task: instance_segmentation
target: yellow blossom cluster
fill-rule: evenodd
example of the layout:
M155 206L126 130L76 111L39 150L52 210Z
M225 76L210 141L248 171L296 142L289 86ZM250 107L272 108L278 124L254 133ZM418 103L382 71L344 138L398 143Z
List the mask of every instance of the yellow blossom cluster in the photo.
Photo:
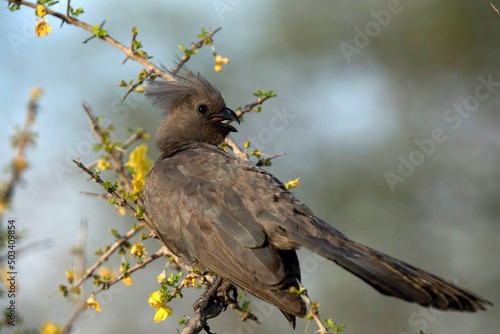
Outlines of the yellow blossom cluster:
M62 327L50 321L45 321L40 330L40 333L43 334L61 334L62 332Z
M297 179L289 181L289 182L285 184L286 189L290 189L293 188L298 187L300 186L299 179L298 177Z
M165 320L168 316L173 314L173 310L167 305L166 306L165 301L162 297L162 293L159 291L153 292L155 293L150 294L149 303L151 306L156 307L156 313L155 311L154 321L158 323L159 322Z
M46 35L50 33L52 31L52 27L47 23L46 18L42 18L47 14L47 12L46 8L42 5L38 5L36 11L36 16L44 19L42 20L38 20L37 18L37 22L35 28L35 33L41 38Z
M153 161L146 155L147 151L147 145L140 145L133 150L130 154L129 161L124 165L133 169L133 181L132 183L134 187L133 194L140 198L142 195L141 193L146 179L149 171L153 165Z
M160 283L164 281L167 277L166 275L166 271L164 270L163 269L162 273L157 276L157 282Z
M76 273L75 270L66 270L66 273L65 271L67 278L67 279L70 285L71 284L72 284L76 277Z
M101 311L99 303L95 300L95 293L92 293L90 297L89 297L85 303L85 306L89 309L93 306L96 312L100 312Z
M127 285L128 286L130 286L132 283L132 279L130 275L128 274L127 273L123 279L122 278L123 283ZM120 268L120 273L123 273L124 269L121 265Z
M216 64L214 68L217 72L221 71L222 67L222 64L229 64L229 62L228 58L223 57L219 55L217 55L216 54L215 59Z
M183 282L185 288L189 288L190 286L192 287L196 287L197 283L196 285L197 277L193 274L188 274L185 278Z
M145 259L147 252L145 248L142 243L138 242L137 242L133 244L130 250L130 257L135 257L139 259L140 259L144 257Z
M98 168L104 171L105 170L110 169L112 168L112 164L110 163L108 158L107 157L103 157L102 159L98 161L97 168Z

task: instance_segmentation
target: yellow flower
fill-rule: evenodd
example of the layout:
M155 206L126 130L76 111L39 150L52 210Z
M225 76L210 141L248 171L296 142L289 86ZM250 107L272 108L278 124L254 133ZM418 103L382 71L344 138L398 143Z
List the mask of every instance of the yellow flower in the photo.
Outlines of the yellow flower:
M40 333L43 334L58 334L62 333L62 328L54 323L50 321L45 321L40 330Z
M110 279L115 276L115 272L111 269L107 267L101 267L99 271L99 275L103 278L108 279Z
M42 94L42 89L40 88L32 88L30 91L30 98L33 100L37 100Z
M166 319L168 316L173 314L173 310L167 305L165 305L161 307L157 307L156 312L154 317L154 321L157 323Z
M297 179L289 181L289 182L285 184L286 189L288 189L298 187L300 186L299 179L301 178L297 178Z
M157 276L157 282L160 283L162 282L167 278L165 270L164 269L161 274Z
M94 307L96 312L100 312L101 311L99 303L94 299L95 295L95 293L92 293L90 297L89 297L85 303L85 306L89 309L92 307Z
M42 5L38 5L37 8L36 12L36 16L41 17L39 18L43 18L47 13L47 12L44 6Z
M102 159L98 161L97 167L102 170L110 169L112 168L112 164L105 158Z
M139 259L146 257L147 252L145 248L142 243L138 242L137 242L132 245L130 252L130 257L135 257Z
M72 284L76 276L76 274L74 270L71 271L67 270L66 269L66 273L67 279L70 285L71 284Z
M186 288L189 288L190 286L195 287L196 285L197 278L196 276L192 274L188 274L184 280L183 283Z
M150 135L151 134L145 133L141 135L141 138L147 141L150 140Z
M151 292L150 297L148 303L152 305L150 306L156 307L160 307L163 305L164 301L162 298L162 294L161 291L156 291L152 293Z
M147 177L149 171L153 165L153 161L146 156L147 150L147 145L140 145L134 149L131 153L128 162L124 165L132 168L134 172L133 177L133 181L132 183L134 187L133 192L134 194L138 194L142 191L144 183Z
M41 38L46 35L47 35L52 31L52 27L47 23L46 18L44 18L43 21L41 21L37 19L37 22L35 28L35 33Z
M118 212L121 216L125 216L126 214L126 210L122 207L117 207L115 208L119 211Z
M214 68L217 72L221 71L222 67L222 64L229 64L229 62L228 58L223 57L219 55L217 55L216 54L215 59L216 64Z
M16 156L14 159L14 167L16 171L20 172L22 171L26 168L27 164L27 163L24 157L22 156Z
M132 283L132 279L130 275L131 274L127 274L128 276L123 278L122 281L128 286L130 286ZM120 273L124 272L123 271L123 267L121 265L120 267Z
M164 304L164 300L162 297L162 293L159 291L155 291L154 293L150 294L149 303L151 306L156 307L156 312L154 318L154 322L159 322L165 320L168 316L173 314L173 311L168 305Z

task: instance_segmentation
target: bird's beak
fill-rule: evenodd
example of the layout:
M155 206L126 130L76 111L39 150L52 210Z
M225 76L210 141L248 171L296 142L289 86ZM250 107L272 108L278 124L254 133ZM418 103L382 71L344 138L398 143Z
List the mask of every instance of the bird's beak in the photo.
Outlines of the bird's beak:
M211 118L212 121L218 121L221 126L222 127L232 132L237 132L237 129L231 125L227 122L220 122L225 120L230 121L234 121L240 124L240 120L238 116L237 116L235 112L228 108L224 108L220 113Z

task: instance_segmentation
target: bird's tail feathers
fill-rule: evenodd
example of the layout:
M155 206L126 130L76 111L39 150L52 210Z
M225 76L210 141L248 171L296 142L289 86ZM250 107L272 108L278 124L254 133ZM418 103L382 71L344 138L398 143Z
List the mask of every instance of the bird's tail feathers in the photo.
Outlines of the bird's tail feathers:
M472 312L479 310L485 310L485 306L492 303L470 291L407 263L350 240L330 226L320 220L315 231L315 237L305 233L296 233L288 231L288 235L302 246L336 263L360 278L383 294L396 297L407 301L444 310L452 310Z

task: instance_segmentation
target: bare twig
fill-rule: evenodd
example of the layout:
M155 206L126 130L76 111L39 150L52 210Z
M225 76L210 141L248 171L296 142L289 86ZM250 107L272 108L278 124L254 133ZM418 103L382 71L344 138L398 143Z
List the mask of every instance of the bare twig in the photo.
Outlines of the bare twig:
M146 132L144 130L138 133L133 133L122 145L122 149L126 149L131 145L137 140L143 137Z
M227 136L225 139L225 143L229 146L238 158L245 161L249 160L248 157L241 149L233 140L230 136Z
M499 16L500 16L500 12L491 2L490 4L495 11L496 11Z
M82 221L80 225L80 231L77 249L76 250L76 257L77 261L76 270L77 275L82 276L84 272L85 266L85 254L87 235L88 224L87 221ZM81 293L76 295L76 304L77 306L73 314L64 327L63 326L62 332L63 334L70 333L74 323L76 320L85 309L85 304L83 298L83 294Z
M260 97L255 101L246 105L241 109L236 111L237 116L239 117L243 115L248 112L250 112L257 106L262 104L263 102L272 97L273 96L267 96L263 97Z
M256 164L256 166L262 166L266 165L267 162L271 161L271 160L282 156L286 154L284 153L280 153L273 156L269 157L265 159L259 159L259 160Z

